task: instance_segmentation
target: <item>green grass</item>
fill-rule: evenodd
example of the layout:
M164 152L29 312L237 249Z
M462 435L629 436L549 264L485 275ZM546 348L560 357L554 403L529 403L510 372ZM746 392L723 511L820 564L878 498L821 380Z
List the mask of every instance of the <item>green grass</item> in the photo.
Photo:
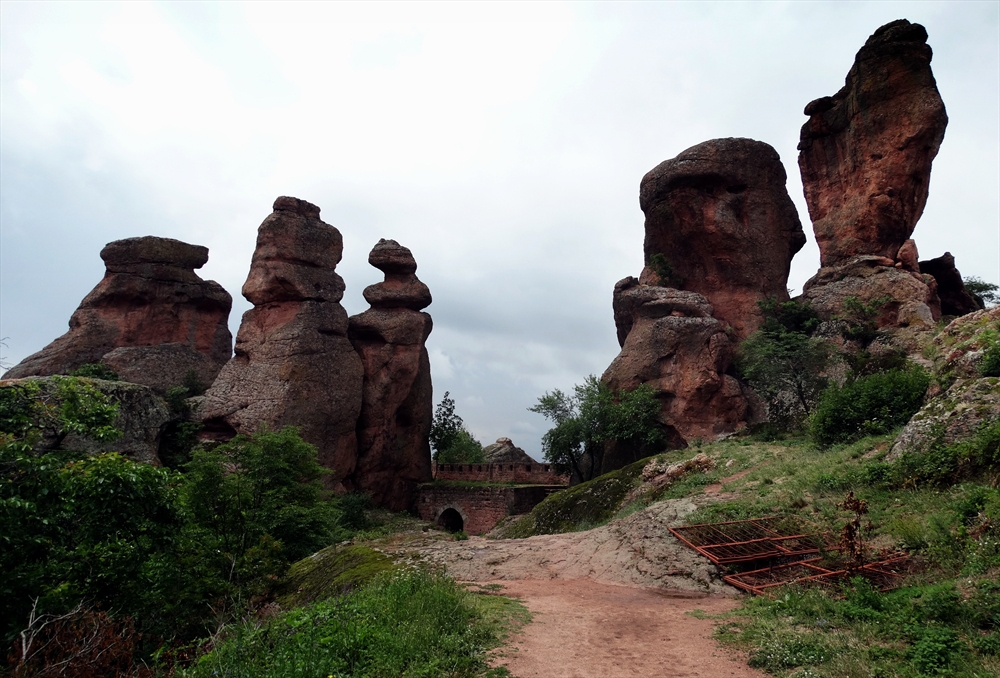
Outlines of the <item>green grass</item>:
M293 676L436 677L497 676L510 675L503 669L489 669L489 651L497 646L511 629L527 621L528 614L521 604L506 598L467 591L450 580L418 569L385 572L351 593L297 608L265 622L247 622L230 628L214 642L212 651L202 656L195 666L178 674L190 678L222 676L264 678Z

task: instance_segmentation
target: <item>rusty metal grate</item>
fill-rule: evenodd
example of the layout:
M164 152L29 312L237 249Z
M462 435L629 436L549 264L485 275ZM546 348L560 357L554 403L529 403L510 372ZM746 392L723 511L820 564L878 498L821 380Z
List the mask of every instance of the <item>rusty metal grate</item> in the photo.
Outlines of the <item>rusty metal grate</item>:
M779 531L787 520L780 517L768 518L668 528L670 532L688 546L706 557L717 566L747 563L763 560L800 560L810 555L819 554L826 535L802 533L783 534Z
M898 555L853 569L830 570L819 565L819 558L729 575L722 577L726 582L736 587L758 595L770 595L770 589L790 584L806 584L831 585L859 576L869 580L874 587L882 591L890 590L899 586L904 576L910 572L912 562L907 555Z
M915 565L907 555L896 554L858 568L844 569L832 565L820 556L821 552L835 552L840 549L831 542L831 536L829 532L801 533L800 524L782 516L768 518L695 525L669 528L670 532L682 542L717 565L738 568L768 562L768 566L723 576L726 583L758 595L769 595L774 588L793 583L832 585L859 575L866 578L877 588L884 591L897 587Z

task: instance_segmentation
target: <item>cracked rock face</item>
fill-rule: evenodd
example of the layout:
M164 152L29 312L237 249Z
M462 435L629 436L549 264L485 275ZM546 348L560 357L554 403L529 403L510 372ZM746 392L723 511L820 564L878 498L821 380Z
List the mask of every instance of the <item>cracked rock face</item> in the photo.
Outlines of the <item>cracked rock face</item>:
M431 457L428 437L432 419L433 399L429 359L425 344L432 327L431 316L420 311L431 303L430 291L415 275L416 263L410 251L393 240L381 239L369 255L369 263L385 273L385 281L364 289L364 297L372 305L369 310L350 318L348 335L363 365L364 381L361 414L357 426L358 458L352 481L355 488L370 495L376 503L397 511L411 508L416 498L417 484L432 480Z
M208 248L166 238L147 236L110 242L100 253L107 267L104 278L83 300L69 321L69 331L38 352L28 357L5 374L6 378L68 374L84 364L105 362L126 381L147 385L161 392L182 382L187 371L191 369L204 384L210 383L231 355L232 337L227 325L232 303L231 296L217 283L201 279L194 271L208 261ZM164 350L176 359L169 364L157 359Z
M295 198L280 197L258 231L257 244L243 293L255 306L244 314L236 341L235 356L226 364L197 411L209 435L223 440L237 433L251 434L263 423L275 430L289 424L298 427L304 440L318 447L319 463L333 472L325 481L334 489L349 489L343 482L353 473L357 456L356 426L360 412L363 375L362 364L347 337L348 317L340 303L345 287L335 268L342 255L342 237L337 229L319 219L319 207Z
M675 448L685 446L696 438L714 440L720 435L733 432L747 424L749 405L737 380L727 373L735 348L722 323L713 316L713 308L705 297L693 292L642 284L632 276L616 283L614 305L622 350L602 376L602 381L615 390L633 390L641 384L647 384L655 390L661 403L660 421L668 446ZM605 452L603 472L617 469L640 458L641 451L626 449L619 445L611 445Z
M756 302L770 296L787 300L787 281L792 258L806 241L797 213L786 189L786 174L777 152L769 144L749 139L731 138L705 141L658 165L643 177L640 188L640 206L645 215L644 270L639 282L702 294L714 308L715 317L735 330L736 336L743 339L757 328L762 320ZM663 255L673 270L669 280L661 280L651 268L654 255Z
M931 166L941 144L948 119L930 67L932 52L923 26L900 19L879 28L861 48L840 92L811 102L804 108L809 119L802 127L798 149L805 196L820 251L822 268L837 266L857 256L870 255L896 260L901 248L910 237L927 201Z

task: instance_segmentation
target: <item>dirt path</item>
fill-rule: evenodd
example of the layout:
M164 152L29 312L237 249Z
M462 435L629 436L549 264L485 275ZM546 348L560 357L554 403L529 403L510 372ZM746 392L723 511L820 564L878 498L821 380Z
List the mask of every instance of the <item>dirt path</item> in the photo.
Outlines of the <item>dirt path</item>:
M732 598L717 595L697 594L602 584L587 580L527 580L503 581L503 594L519 598L533 614L532 622L510 640L494 665L506 667L517 678L729 678L758 678L766 675L750 668L738 658L730 655L712 640L713 620L693 618L688 612L698 610L714 614L732 609L738 602Z
M503 594L520 598L534 615L532 622L509 641L499 662L520 678L546 677L586 678L761 677L765 674L750 669L742 660L728 655L712 638L713 621L695 618L685 613L697 609L713 614L730 610L738 604L735 590L724 584L714 566L675 539L666 528L683 523L683 518L711 497L702 496L660 502L627 517L588 531L503 540L489 540L475 536L462 542L429 538L385 548L442 565L456 580L504 586Z

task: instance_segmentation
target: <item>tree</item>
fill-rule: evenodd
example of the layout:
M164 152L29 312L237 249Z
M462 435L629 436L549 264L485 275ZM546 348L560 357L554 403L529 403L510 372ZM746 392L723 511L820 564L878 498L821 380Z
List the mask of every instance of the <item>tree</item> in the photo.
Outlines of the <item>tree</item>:
M660 405L652 388L644 384L631 391L622 389L616 393L594 375L589 375L583 384L574 386L574 394L570 396L557 389L540 397L537 404L528 410L544 416L556 425L542 437L543 451L547 460L571 472L576 479L589 480L602 472L605 444L612 442L622 442L639 446L659 444L662 440L658 419Z
M461 417L455 413L455 402L446 391L441 401L436 408L429 436L431 445L434 449L434 460L439 463L478 463L484 460L482 446L466 428Z
M975 276L971 276L964 279L964 288L979 302L980 306L984 308L993 306L1000 302L1000 286L985 281Z
M757 302L764 316L763 326L740 345L737 354L737 367L741 375L768 404L770 422L784 428L795 428L808 416L827 384L824 374L831 352L828 342L812 336L819 325L819 318L809 304L792 301L779 302L772 298Z

